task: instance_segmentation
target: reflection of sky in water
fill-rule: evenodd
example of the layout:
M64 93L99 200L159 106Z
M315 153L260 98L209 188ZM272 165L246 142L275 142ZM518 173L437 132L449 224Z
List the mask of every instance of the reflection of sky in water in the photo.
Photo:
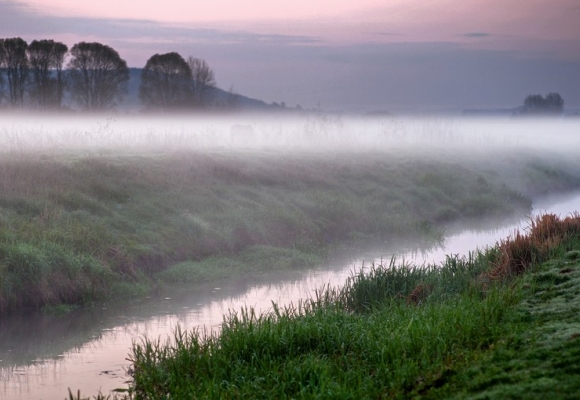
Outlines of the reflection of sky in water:
M124 370L129 366L127 358L132 342L146 336L153 339L158 338L164 341L172 335L178 325L184 329L198 329L217 332L225 314L232 310L239 310L243 307L252 307L261 312L271 310L273 301L282 306L314 295L316 290L326 285L341 286L354 270L366 265L382 260L387 263L393 254L375 254L337 266L328 265L282 282L246 286L240 290L239 284L229 283L217 287L205 294L183 298L178 296L165 299L159 308L160 314L151 317L137 311L132 317L129 310L119 318L126 323L104 329L91 341L65 353L56 360L42 361L27 367L12 367L0 369L0 392L3 398L16 399L42 399L64 398L69 387L75 392L79 387L84 395L95 395L100 389L104 392L120 387L126 387L127 377ZM476 247L484 248L513 233L515 228L528 226L525 220L505 228L483 231L468 230L449 237L441 247L424 254L416 253L397 254L397 259L421 264L430 262L439 263L444 261L446 255L453 254L465 255ZM576 194L555 204L541 203L536 206L534 213L551 212L564 217L574 210L580 210L580 196Z
M442 247L436 248L423 255L419 254L414 256L410 255L405 255L406 259L412 260L416 263L440 263L445 261L447 255L453 255L458 254L460 257L466 255L477 248L482 250L489 246L495 245L499 239L506 238L514 233L516 229L523 231L530 224L526 218L507 227L484 230L467 230L447 238ZM580 210L580 198L576 192L574 195L559 197L558 203L550 203L556 199L547 199L536 204L532 213L534 216L539 214L552 213L564 218L572 212L576 210Z

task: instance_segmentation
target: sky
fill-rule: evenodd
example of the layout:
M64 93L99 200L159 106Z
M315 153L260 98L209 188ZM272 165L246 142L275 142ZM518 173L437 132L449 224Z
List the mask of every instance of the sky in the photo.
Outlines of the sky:
M337 111L448 111L477 108L508 108L520 105L527 94L561 93L567 109L580 107L580 0L296 0L292 1L260 0L162 0L101 0L94 2L71 0L0 0L0 37L21 37L29 42L35 39L52 39L62 41L70 47L81 41L97 41L115 48L131 67L143 67L150 56L173 51L205 59L214 70L219 87L268 102L284 102L288 105Z

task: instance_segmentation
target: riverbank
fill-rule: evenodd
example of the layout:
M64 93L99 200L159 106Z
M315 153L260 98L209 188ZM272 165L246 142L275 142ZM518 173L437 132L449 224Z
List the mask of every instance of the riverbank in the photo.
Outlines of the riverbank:
M551 214L534 220L527 234L517 234L484 253L472 254L465 258L451 257L441 266L420 267L385 265L354 275L343 288L325 288L314 298L284 309L275 308L270 314L258 315L251 310L233 311L223 325L221 335L208 337L198 332L177 332L172 344L149 340L135 344L131 354L134 382L131 392L135 398L159 398L167 396L178 398L310 398L479 398L498 397L521 398L576 398L580 392L577 366L580 359L580 340L578 304L580 297L580 215L560 219Z
M245 276L273 269L302 268L316 264L329 246L354 239L438 241L446 225L468 219L504 217L531 209L531 197L580 187L580 168L575 157L556 159L537 153L461 155L453 151L431 154L423 149L415 151L344 151L334 150L296 153L257 150L121 154L112 152L107 155L53 154L6 154L0 163L0 313L66 306L84 305L120 297L146 295L160 285L182 282L216 281L224 277Z

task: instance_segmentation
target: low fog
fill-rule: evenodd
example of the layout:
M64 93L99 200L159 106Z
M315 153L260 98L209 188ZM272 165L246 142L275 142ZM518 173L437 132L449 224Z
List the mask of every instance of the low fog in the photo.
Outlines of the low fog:
M320 113L297 116L248 115L222 116L160 116L55 116L3 115L0 127L0 151L4 153L23 153L31 155L38 153L80 152L86 155L124 154L148 152L159 153L181 151L241 151L250 154L256 151L306 153L372 151L394 151L408 153L434 154L450 150L457 153L516 152L527 150L566 152L580 147L580 120L553 118L540 119L520 118L426 117L362 117Z
M576 207L578 196L558 210L546 198L578 187L580 173L580 118L510 118L361 116L311 113L291 116L246 114L202 116L50 115L3 114L0 129L1 184L8 205L6 214L23 226L51 234L63 243L78 242L90 251L120 263L118 278L135 266L158 279L158 273L180 265L195 277L178 284L168 281L147 298L95 307L97 311L78 310L65 315L0 320L0 341L6 345L0 350L0 398L64 397L62 388L79 386L86 395L126 386L127 353L139 335L165 340L176 326L218 332L225 312L250 304L259 312L269 311L273 301L280 305L296 304L323 287L343 285L356 268L390 259L442 262L449 254L464 255L478 247L487 246L513 232L531 205L520 194L533 198L535 207L567 213ZM293 254L303 237L330 251L328 260L308 264L307 253ZM457 207L438 203L459 197L464 196L478 214L460 214ZM434 231L431 224L417 224L420 218L443 216ZM466 181L475 182L456 193L453 183ZM58 174L64 163L81 174ZM35 211L29 215L16 209L26 207L29 199ZM156 250L168 243L167 261ZM284 264L285 259L306 260L303 265ZM142 178L129 192L121 189ZM362 220L360 228L343 227ZM22 249L32 248L24 236ZM150 261L141 265L131 259ZM388 236L381 229L394 229ZM50 265L60 269L60 261Z

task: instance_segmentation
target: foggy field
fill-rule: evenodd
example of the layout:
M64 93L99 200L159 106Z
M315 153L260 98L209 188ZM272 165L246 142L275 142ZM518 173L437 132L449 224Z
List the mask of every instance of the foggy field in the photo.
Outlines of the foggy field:
M315 399L518 399L561 400L580 398L580 0L396 1L149 1L0 0L0 400Z
M335 115L209 117L51 117L4 116L0 135L0 314L25 314L34 310L52 314L129 298L155 297L169 288L263 276L273 272L303 270L319 265L331 250L347 244L413 245L417 248L434 246L456 227L491 225L530 213L535 200L580 189L579 121L574 119L368 118ZM394 378L389 394L410 388L419 377L427 384L445 373L439 366L450 351L461 360L486 343L499 341L505 329L497 327L516 301L513 292L500 285L483 301L473 285L498 253L492 249L487 255L466 260L451 256L441 268L415 269L392 265L348 282L340 297L338 288L327 288L321 304L308 303L311 311L287 309L272 317L239 314L224 326L228 360L238 357L239 378L247 373L245 339L272 353L272 358L259 361L270 371L303 369L305 375L288 373L282 386L272 386L274 390L301 393L294 382L316 375L326 380L339 367L352 372L362 364ZM133 360L143 373L164 373L158 362L173 364L172 355L198 345L196 335L177 337L177 350L147 341L133 348ZM299 349L314 348L314 353L296 351L281 368L277 345L262 341L261 334L295 340ZM395 295L388 307L364 316L370 306L358 301L378 288L379 297L387 292ZM413 288L418 299L434 288L442 293L420 312L399 297L411 298ZM383 331L393 331L396 338L383 358L370 361ZM431 351L441 355L434 364L409 364L391 355L406 352L428 359ZM446 339L429 345L425 331L415 327L417 322ZM400 289L377 286L372 280L383 274ZM162 386L139 386L148 376L135 374L135 383L144 390L169 390ZM333 358L320 348L338 348L343 340L351 344ZM325 333L317 348L312 329L320 325ZM366 380L369 390L378 395L386 388ZM338 302L349 310L328 313ZM330 379L316 388L334 390ZM228 394L237 393L235 387L219 388ZM220 366L209 374L229 373ZM342 333L336 337L330 333L339 325ZM356 380L370 374L362 368ZM353 351L369 359L352 358ZM410 340L404 327L413 328ZM394 309L399 319L388 319ZM347 375L345 387L354 386Z
M465 152L481 152L502 150L519 152L523 150L560 151L580 145L578 131L580 120L574 117L570 119L425 117L362 117L327 114L284 115L196 116L109 116L49 115L42 117L4 114L0 127L0 152L85 152L92 155L113 152L119 153L148 151L161 152L181 151L236 150L305 151L309 152L370 150L425 151L433 152L446 149ZM250 126L254 133L243 139L231 136L234 125Z
M437 242L447 226L463 221L504 218L529 211L532 198L580 187L580 163L574 150L578 148L577 121L529 121L362 118L317 115L291 119L250 117L246 120L214 119L97 118L9 118L2 124L0 174L0 312L64 304L83 304L120 295L141 296L163 282L198 282L280 268L298 268L315 264L329 247L354 240ZM250 126L248 141L231 140L232 125Z

